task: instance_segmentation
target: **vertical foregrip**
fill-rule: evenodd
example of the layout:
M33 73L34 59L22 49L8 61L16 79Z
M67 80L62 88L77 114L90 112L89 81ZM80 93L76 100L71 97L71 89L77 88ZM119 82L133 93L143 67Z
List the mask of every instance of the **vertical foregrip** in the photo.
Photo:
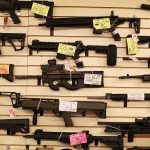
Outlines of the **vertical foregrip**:
M66 128L67 127L73 127L74 125L70 115L70 112L61 112L63 118L64 118Z
M37 119L38 115L37 117L38 114L36 110L34 110L33 113L33 117L32 121L33 125L36 125L37 123Z

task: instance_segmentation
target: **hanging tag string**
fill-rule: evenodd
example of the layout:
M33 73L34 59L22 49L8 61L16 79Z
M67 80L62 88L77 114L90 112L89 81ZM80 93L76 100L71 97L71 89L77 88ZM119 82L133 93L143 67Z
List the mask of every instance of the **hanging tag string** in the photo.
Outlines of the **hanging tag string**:
M37 107L37 111L39 109L42 99L40 99Z

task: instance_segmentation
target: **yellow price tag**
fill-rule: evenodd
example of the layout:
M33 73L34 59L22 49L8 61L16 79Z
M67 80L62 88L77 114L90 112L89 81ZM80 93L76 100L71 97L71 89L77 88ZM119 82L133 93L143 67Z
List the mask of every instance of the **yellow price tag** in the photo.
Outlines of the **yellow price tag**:
M1 64L0 67L0 74L9 74L9 65L7 64Z
M40 15L47 17L49 11L49 7L48 6L37 3L33 2L31 10L32 13Z
M100 19L93 19L93 24L94 28L98 30L99 29L109 29L111 27L110 20L109 18L104 18Z
M76 46L69 45L67 44L59 43L58 49L57 53L63 54L69 56L74 56L76 50Z
M127 38L128 54L133 55L137 54L138 52L138 43L132 38Z

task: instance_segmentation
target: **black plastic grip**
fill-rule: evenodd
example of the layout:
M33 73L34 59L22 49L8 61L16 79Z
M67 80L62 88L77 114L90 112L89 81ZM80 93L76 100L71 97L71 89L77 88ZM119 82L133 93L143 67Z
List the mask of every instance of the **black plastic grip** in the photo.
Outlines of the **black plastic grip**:
M70 115L70 112L61 112L63 118L65 122L65 126L68 127L73 127L74 125Z
M9 12L10 16L12 19L14 23L14 24L18 24L21 23L21 22L18 16L16 15L15 10L10 10Z
M142 4L141 7L141 9L148 10L150 10L150 5L144 4Z
M33 125L36 125L37 124L37 120L38 114L37 110L34 110L33 113L33 117L32 121Z
M111 94L111 99L115 101L118 101L127 100L127 94Z

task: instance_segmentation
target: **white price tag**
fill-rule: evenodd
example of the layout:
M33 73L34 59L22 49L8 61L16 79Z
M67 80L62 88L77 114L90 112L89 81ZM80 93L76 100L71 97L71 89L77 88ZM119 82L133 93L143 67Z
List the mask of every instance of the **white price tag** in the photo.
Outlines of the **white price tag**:
M59 111L63 111L72 112L77 112L77 102L69 101L59 101Z
M84 84L97 85L101 85L102 79L102 75L100 74L93 74L85 73L84 76Z
M128 94L127 97L128 100L144 100L145 97L143 93L138 93L140 94Z

